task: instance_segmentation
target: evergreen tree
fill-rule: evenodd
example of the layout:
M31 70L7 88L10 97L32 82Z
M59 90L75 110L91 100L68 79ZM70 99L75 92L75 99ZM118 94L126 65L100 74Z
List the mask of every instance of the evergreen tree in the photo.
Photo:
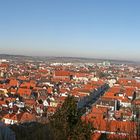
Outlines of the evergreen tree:
M74 140L90 140L91 132L91 127L90 125L85 123L81 121L80 111L77 108L77 104L75 98L72 96L68 96L60 109L58 109L54 115L50 118L50 128L54 136L54 140L69 140L67 139Z

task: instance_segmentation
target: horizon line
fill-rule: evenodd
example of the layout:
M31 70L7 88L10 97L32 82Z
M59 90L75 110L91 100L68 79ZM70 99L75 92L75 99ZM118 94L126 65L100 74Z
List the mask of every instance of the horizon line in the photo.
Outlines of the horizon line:
M104 61L102 60L107 61L120 61L124 62L122 61L127 62L140 62L140 60L133 60L125 59L121 59L115 58L117 59L111 58L100 58L94 57L96 58L91 57L87 57L73 56L60 56L54 55L56 56L52 55L48 55L50 56L45 55L39 56L41 55L33 55L19 54L14 54L4 53L0 53L0 55L3 55L16 56L31 57L43 57L41 58L47 57L51 57L56 58L54 57L59 58L70 58L85 59L89 59L100 60Z

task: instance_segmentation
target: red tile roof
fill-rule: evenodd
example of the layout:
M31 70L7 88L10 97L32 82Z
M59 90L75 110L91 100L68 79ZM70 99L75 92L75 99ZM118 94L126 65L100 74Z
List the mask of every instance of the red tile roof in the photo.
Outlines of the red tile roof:
M65 71L59 70L61 71L55 71L55 76L70 76L70 72L69 71Z
M19 94L22 96L25 95L30 96L31 94L31 90L26 88L19 88L17 92Z

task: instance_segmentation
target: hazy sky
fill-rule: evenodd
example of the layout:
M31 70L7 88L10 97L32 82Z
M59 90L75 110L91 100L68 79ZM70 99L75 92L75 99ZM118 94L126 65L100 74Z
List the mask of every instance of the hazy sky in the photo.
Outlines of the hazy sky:
M140 0L0 0L0 53L15 54L19 54L45 56L77 56L99 58L110 58L121 59L140 60Z

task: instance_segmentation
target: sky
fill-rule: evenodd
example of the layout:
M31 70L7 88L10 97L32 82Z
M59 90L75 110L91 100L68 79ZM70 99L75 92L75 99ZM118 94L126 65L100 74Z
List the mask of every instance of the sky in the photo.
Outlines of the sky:
M0 0L0 54L18 54L22 55L43 56L60 56L83 57L96 58L115 59L132 60L136 60L140 61L140 0Z

